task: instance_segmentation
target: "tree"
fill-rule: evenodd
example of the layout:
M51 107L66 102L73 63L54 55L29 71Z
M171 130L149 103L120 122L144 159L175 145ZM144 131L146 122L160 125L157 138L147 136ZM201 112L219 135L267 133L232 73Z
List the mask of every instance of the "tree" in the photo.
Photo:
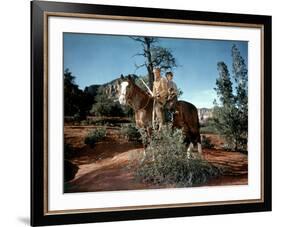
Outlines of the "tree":
M79 107L77 106L77 102L76 98L78 91L79 93L78 85L75 84L75 78L69 70L68 67L64 72L64 114L67 115L71 116L79 112Z
M135 54L134 56L142 56L145 58L145 62L143 64L137 65L136 66L137 69L142 67L146 67L148 74L148 85L152 91L153 83L154 79L153 70L154 67L158 67L163 70L165 71L170 70L175 67L177 66L176 61L171 51L171 50L168 49L157 45L158 41L158 38L152 37L130 37L137 42L141 43L142 47L142 52L140 53Z
M248 70L245 61L241 55L240 52L236 46L237 45L233 45L232 50L232 57L233 65L232 63L233 73L234 79L236 83L236 94L235 101L237 109L237 113L239 121L240 125L239 123L238 133L240 133L239 141L238 141L240 146L242 146L246 148L247 143L248 131Z
M68 68L64 72L64 115L67 116L71 116L75 115L80 117L78 118L84 118L87 114L91 106L93 99L90 95L82 91L75 82L75 76L72 75L72 71L71 73Z
M213 122L216 129L219 133L221 135L225 138L229 148L233 150L241 150L245 151L247 148L248 124L248 100L247 67L244 60L236 46L234 45L232 48L232 58L233 62L232 67L232 71L233 73L231 77L226 64L223 62L218 62L217 66L219 75L218 79L216 81L216 86L215 90L219 99L219 104L215 101L215 105L213 114L214 116ZM233 91L233 81L235 85L235 91Z
M118 117L122 117L126 115L125 114L121 106L118 102L115 102L111 99L105 94L100 90L99 90L97 95L95 97L95 102L92 106L90 113L96 116Z
M244 136L247 136L248 126L248 72L247 67L245 63L245 61L242 57L236 45L233 45L232 50L232 54L233 64L232 63L234 79L237 85L236 88L236 104L239 111L239 118L241 121L241 125L244 126L242 130L242 132L247 134Z
M223 106L232 106L234 103L234 97L232 88L232 84L229 72L227 66L224 62L218 62L217 67L219 73L219 77L216 81L216 86L215 90Z

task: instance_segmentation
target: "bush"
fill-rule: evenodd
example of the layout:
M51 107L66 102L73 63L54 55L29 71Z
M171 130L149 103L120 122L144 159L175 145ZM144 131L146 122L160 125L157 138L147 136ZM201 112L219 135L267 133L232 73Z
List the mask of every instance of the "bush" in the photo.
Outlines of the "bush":
M92 147L98 142L102 140L105 137L106 133L106 128L104 127L96 129L95 129L89 133L86 137L84 141L84 143L91 146Z
M132 120L128 118L112 117L90 117L89 119L88 117L88 121L87 119L89 125L101 125L110 124L116 126L120 126L121 123L130 123L131 121Z
M64 158L66 159L70 159L74 157L75 155L75 151L73 147L69 144L68 143L64 143Z
M80 123L81 126L87 126L88 125L88 121L86 120L82 120Z
M119 102L113 102L115 101L109 98L105 95L104 94L100 94L95 97L95 102L92 106L90 113L94 115L94 116L98 116L117 117L124 117L125 115L123 110Z
M217 132L214 124L213 119L209 119L204 123L202 124L200 128L200 132L204 134L217 134Z
M201 142L202 146L202 148L205 148L210 149L214 148L214 144L211 142L211 139L203 135L202 138Z
M79 113L75 113L77 114L74 114L73 118L75 122L76 122L80 121L81 117Z
M122 124L121 129L121 133L124 137L126 139L129 141L141 141L141 135L137 128L136 129L135 124Z
M152 134L152 138L149 144L145 150L145 154L139 156L137 159L138 164L136 173L136 177L143 181L158 184L174 184L179 187L192 186L202 184L206 182L211 178L220 174L220 169L212 165L205 160L198 154L188 152L184 142L183 144L184 138L182 130L176 129L174 130L170 127L166 127L159 132L155 130Z

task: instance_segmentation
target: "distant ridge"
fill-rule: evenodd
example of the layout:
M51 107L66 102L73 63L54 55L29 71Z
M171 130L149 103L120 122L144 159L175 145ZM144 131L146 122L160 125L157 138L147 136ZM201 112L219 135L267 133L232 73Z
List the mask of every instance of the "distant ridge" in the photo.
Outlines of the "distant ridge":
M121 80L120 76L117 76L116 79L113 80L109 82L102 84L96 84L90 85L85 87L84 91L89 94L93 96L95 96L99 93L105 94L108 98L112 99L116 99L118 94L120 84ZM211 108L198 108L198 112L199 118L200 123L204 123L210 118L212 118L213 114L213 109ZM134 74L130 74L131 77L135 80L139 78L138 76ZM129 76L128 75L124 77L126 78Z
M93 96L96 96L100 92L106 95L107 95L108 98L116 98L118 93L119 87L121 80L120 76L117 76L119 77L109 82L102 84L99 85L97 84L90 85L85 87L84 92L88 93ZM137 79L138 77L138 76L134 74L130 74L130 75L133 79ZM127 77L129 76L125 76L125 78Z
M201 123L205 123L208 119L213 117L213 109L211 108L198 108L197 111L198 109L199 122Z

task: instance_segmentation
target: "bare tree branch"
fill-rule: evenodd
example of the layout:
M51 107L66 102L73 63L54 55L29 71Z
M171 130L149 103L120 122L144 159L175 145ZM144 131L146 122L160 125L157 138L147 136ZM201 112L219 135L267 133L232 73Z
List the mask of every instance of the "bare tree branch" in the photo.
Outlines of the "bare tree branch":
M145 43L144 39L141 37L137 37L129 36L129 38L133 39L133 40L138 42Z
M153 69L155 67L161 67L159 68L166 70L164 71L170 70L175 67L177 66L176 61L172 53L172 51L166 48L165 48L155 44L159 42L157 37L149 37L131 36L130 38L135 41L140 43L142 47L142 49L141 53L137 53L132 57L139 56L143 56L145 61L145 63L139 65L135 64L136 69L138 69L145 66L147 70L148 74L148 83L150 88L152 89L153 85L154 78Z
M143 53L138 53L134 54L131 58L138 56L142 56L145 57L147 56Z
M135 66L137 70L138 69L142 67L147 66L144 62L144 64L137 65L135 62Z

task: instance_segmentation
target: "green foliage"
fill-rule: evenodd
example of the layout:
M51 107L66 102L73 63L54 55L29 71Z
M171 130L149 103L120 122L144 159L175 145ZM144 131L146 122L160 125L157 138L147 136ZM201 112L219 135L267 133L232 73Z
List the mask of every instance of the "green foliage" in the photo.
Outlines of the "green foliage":
M130 123L131 121L131 119L130 118L126 118L110 117L95 117L87 120L88 125L105 125L105 124L118 126L123 123Z
M80 113L75 113L73 116L73 120L78 123L79 120L80 122L81 117Z
M180 187L199 185L207 182L211 178L220 175L220 170L212 165L195 153L188 152L185 144L184 143L184 137L182 131L178 129L172 130L172 127L166 126L160 131L154 131L150 142L145 150L145 155L141 155L137 158L138 162L138 166L136 172L137 178L143 181L158 184L174 184ZM145 137L142 132L143 137Z
M137 128L136 129L135 124L122 124L121 129L121 133L124 137L126 139L129 141L141 141L141 135Z
M80 123L81 126L87 126L88 125L88 121L86 120L82 120Z
M142 51L139 53L135 54L135 56L141 56L144 58L144 62L142 64L136 65L137 70L138 69L144 66L147 70L148 82L147 80L149 88L152 90L154 78L153 72L153 68L156 67L160 67L162 70L166 71L171 70L177 66L175 57L173 55L171 50L167 48L158 45L158 39L154 37L142 37L136 36L130 38L140 43L142 47Z
M123 115L127 117L133 118L134 114L134 112L132 108L128 105L122 106L118 103L121 107L123 112Z
M106 128L104 127L100 127L102 128L98 128L91 131L85 138L84 143L91 146L92 147L98 142L102 140L105 137L106 133Z
M200 133L203 134L215 134L217 133L216 126L215 127L213 118L209 118L206 122L200 125Z
M210 138L203 135L201 139L202 148L205 148L210 149L214 148L214 144L212 142Z
M182 96L184 92L179 88L177 88L177 97L178 99Z
M111 99L106 96L105 94L99 93L95 98L95 102L92 106L92 108L89 112L95 116L109 116L114 117L118 116L121 117L125 116L124 112L119 102L115 102Z
M175 57L173 55L171 50L167 48L160 46L153 46L151 49L152 62L154 66L160 67L161 69L165 71L170 70L173 68L177 66Z
M248 72L247 67L245 61L240 54L239 50L238 49L234 44L232 48L233 69L233 73L236 84L236 91L237 95L235 96L235 100L238 112L237 113L237 117L239 120L239 125L238 130L241 136L239 138L237 142L239 143L239 147L242 147L242 151L247 149L248 124Z
M75 78L69 70L70 69L66 69L64 72L64 115L67 116L71 116L75 115L80 117L76 120L79 120L85 118L91 106L93 99L88 93L84 93L83 91L79 89L78 85L75 84Z
M233 69L233 73L232 77L231 77L227 67L224 62L219 62L218 65L219 78L216 81L216 89L217 95L219 99L219 104L215 103L213 114L214 118L213 119L214 125L219 134L225 138L228 147L232 150L239 151L243 151L247 150L248 124L248 88L247 67L244 60L240 54L240 53L235 45L232 48ZM237 86L235 86L235 90L233 92L233 84Z
M73 147L69 144L68 143L64 143L64 159L70 159L74 157L76 152L75 151Z

